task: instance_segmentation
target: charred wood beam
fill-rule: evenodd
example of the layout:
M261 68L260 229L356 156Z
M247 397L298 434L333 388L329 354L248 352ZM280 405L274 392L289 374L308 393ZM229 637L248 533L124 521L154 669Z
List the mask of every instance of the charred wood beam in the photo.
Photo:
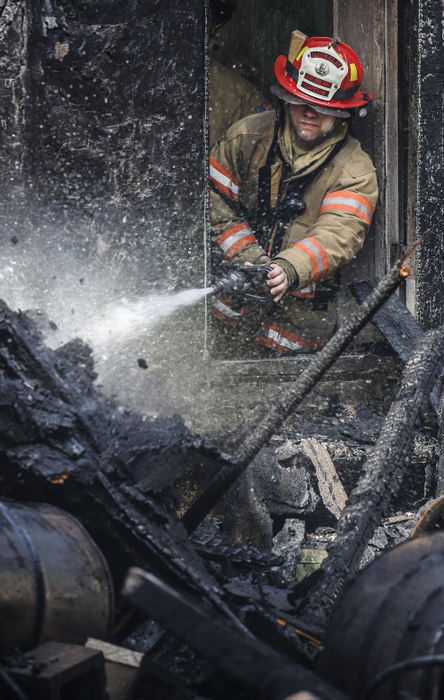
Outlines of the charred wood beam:
M182 520L188 532L192 532L213 508L223 495L246 469L263 446L309 392L333 363L350 341L393 293L410 272L399 260L359 308L334 335L300 375L292 387L283 393L265 417L252 432L247 434L235 458L229 458L201 496L197 498L183 516Z
M438 408L438 413L440 424L439 436L440 452L440 456L438 461L437 470L436 498L444 494L444 381L442 381L441 387L440 398Z
M413 316L397 295L393 295L379 310L374 316L372 321L383 334L387 341L403 361L407 361L414 345L423 336L423 332ZM437 413L440 426L439 439L441 450L439 459L436 469L436 498L444 494L444 388L442 384L444 372L443 368L430 394L430 403ZM351 292L360 304L375 287L378 281L369 281L354 283L350 285Z
M339 520L337 537L328 547L328 555L320 567L317 581L310 590L308 598L298 599L297 586L292 595L292 599L304 617L320 625L325 624L346 581L357 569L364 550L376 527L386 513L392 496L398 491L412 447L417 422L427 404L430 393L442 365L444 354L444 326L438 329L427 332L415 347L405 368L399 392L388 413L376 445L365 465L363 475L352 492Z
M413 347L419 341L423 334L422 330L411 313L397 295L393 295L385 303L375 314L372 321L383 334L390 345L405 363L408 359ZM349 285L350 290L358 303L361 304L378 284L378 279L357 282L354 282Z
M419 322L424 328L436 327L444 322L443 270L444 242L442 223L444 216L444 202L442 196L444 181L442 126L444 119L444 105L441 98L444 84L441 67L444 61L444 44L442 40L444 21L442 4L436 0L416 0L411 4L413 21L409 28L409 38L405 43L404 56L409 65L412 82L411 98L408 109L410 113L409 128L409 149L412 153L410 163L416 170L410 175L411 187L408 191L409 203L414 202L413 224L416 236L430 226L432 230L431 234L417 250L415 262L415 304Z
M137 491L135 487L116 488L104 473L98 472L97 477L96 490L92 506L97 517L101 516L107 525L112 525L114 529L113 538L125 553L131 557L133 562L144 562L156 571L163 572L173 584L183 590L191 590L205 598L237 627L247 635L252 635L223 600L223 592L213 577L209 574L189 541L183 539L178 541L174 528L176 524L172 518L167 529L153 522L153 514L156 508L152 500ZM173 531L173 537L167 530ZM102 488L97 488L98 483Z
M152 575L140 569L131 568L124 584L123 593L130 602L143 610L174 635L183 640L200 653L228 676L252 688L258 688L259 697L279 700L297 691L309 691L321 700L346 700L346 696L310 672L284 658L270 647L258 641L245 637L223 619L210 614L198 601L186 598Z
M373 317L372 321L382 333L389 344L392 348L405 363L408 359L414 346L423 336L423 332L413 316L397 295L392 295L384 304ZM370 280L350 284L350 290L360 305L377 285L378 280ZM434 409L438 411L439 390L438 392L438 382L432 389L430 401Z

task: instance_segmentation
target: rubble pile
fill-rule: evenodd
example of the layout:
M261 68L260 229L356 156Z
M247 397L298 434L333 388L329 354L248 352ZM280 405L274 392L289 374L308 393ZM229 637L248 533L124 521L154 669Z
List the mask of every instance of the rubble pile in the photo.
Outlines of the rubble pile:
M267 441L250 441L233 457L188 430L180 417L150 419L104 396L94 386L94 370L89 349L76 340L55 351L46 347L34 322L22 313L14 313L3 303L0 310L1 461L0 490L3 512L19 545L33 553L31 577L38 592L33 613L38 617L56 610L48 570L57 568L58 548L44 550L52 565L48 567L34 529L13 510L17 501L43 514L49 541L55 541L51 507L82 524L109 569L110 592L100 583L99 594L116 596L109 633L98 639L84 612L83 640L62 623L55 632L45 632L44 625L32 641L20 639L1 657L0 678L8 698L62 697L62 686L90 698L159 698L223 698L284 697L302 689L319 698L343 698L342 691L314 672L332 610L350 573L409 536L423 507L435 493L434 475L439 454L438 416L430 398L441 369L442 329L421 337L406 367L397 398L386 418L363 406L355 412L342 409L329 416L311 417L287 409L279 414L280 426ZM21 617L20 603L5 591L0 605L14 623ZM183 484L190 484L206 472L208 485L192 505ZM92 564L82 562L74 576L87 590L92 580ZM214 482L219 484L220 501L205 498ZM221 489L218 477L237 469L240 479L223 479ZM75 617L78 593L66 591ZM242 449L254 458L241 461Z

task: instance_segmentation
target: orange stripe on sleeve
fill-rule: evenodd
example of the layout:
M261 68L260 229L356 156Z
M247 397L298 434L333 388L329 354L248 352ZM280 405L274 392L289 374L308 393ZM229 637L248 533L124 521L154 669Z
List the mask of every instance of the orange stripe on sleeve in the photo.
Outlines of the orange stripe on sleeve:
M257 240L247 222L243 222L228 229L218 236L215 242L217 246L219 246L225 260L231 260L233 256L249 244L257 243Z
M319 281L323 281L326 277L328 273L329 266L328 259L326 251L315 238L309 236L306 240L316 247L321 257L323 266L323 271L321 271Z
M302 242L299 242L290 247L295 248L299 248L309 256L311 263L314 280L317 281L319 277L320 273L316 256L313 251Z
M327 193L323 200L320 211L322 213L328 211L340 211L354 215L370 224L374 209L370 201L362 194L349 190L342 190L340 191Z
M220 164L211 156L210 159L210 164L209 173L211 182L218 190L229 198L235 201L239 199L242 180L237 178L226 168Z
M230 171L215 160L213 156L210 156L210 165L213 167L223 175L228 178L235 185L239 187L242 185L242 180L235 177Z

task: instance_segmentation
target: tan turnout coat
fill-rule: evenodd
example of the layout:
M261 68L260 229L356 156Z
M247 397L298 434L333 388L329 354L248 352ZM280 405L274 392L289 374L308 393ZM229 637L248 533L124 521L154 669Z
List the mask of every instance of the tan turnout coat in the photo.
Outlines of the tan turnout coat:
M303 197L306 207L304 213L291 221L286 231L280 251L272 260L282 265L292 284L298 274L299 282L296 293L299 298L313 298L316 285L333 275L336 270L354 257L362 246L369 228L378 193L375 169L369 157L362 149L358 141L350 136L346 136L344 145L308 186ZM232 126L223 138L212 147L210 160L212 236L216 249L224 261L230 263L257 262L267 251L259 245L251 225L256 215L258 191L258 171L265 164L273 139L276 117L274 110L246 117ZM283 162L277 156L271 167L271 205L276 206ZM304 171L304 176L320 164L322 158Z

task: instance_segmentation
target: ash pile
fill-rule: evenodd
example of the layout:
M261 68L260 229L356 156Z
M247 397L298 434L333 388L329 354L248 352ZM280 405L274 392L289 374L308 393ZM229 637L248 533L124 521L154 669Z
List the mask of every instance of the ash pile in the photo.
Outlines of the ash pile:
M229 454L189 430L179 416L152 419L122 406L96 390L90 349L76 340L54 351L46 347L35 324L23 314L0 306L0 437L2 619L0 679L1 698L82 698L118 700L146 698L348 698L434 697L442 691L443 539L442 361L444 350L444 328L422 333L412 320L406 321L386 301L401 279L397 267L375 287L352 319L331 340L253 431L238 435ZM393 313L402 329L389 341L404 362L397 395L385 417L366 409L319 418L296 413L298 405L355 334L378 308L374 321L393 330Z

